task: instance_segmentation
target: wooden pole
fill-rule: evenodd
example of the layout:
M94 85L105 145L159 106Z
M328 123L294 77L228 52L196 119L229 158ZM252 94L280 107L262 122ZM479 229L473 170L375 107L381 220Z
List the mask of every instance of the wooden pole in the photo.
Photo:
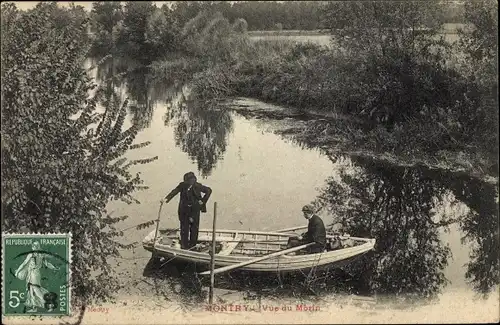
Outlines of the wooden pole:
M162 206L163 205L163 201L161 201L158 213L157 223L156 227L154 240L153 243L153 251L155 254L156 250L156 242L158 234L160 222Z
M216 234L216 220L217 206L217 202L214 202L214 211L213 220L212 241L211 257L210 272L210 279L209 300L209 305L213 304L214 279L215 259Z

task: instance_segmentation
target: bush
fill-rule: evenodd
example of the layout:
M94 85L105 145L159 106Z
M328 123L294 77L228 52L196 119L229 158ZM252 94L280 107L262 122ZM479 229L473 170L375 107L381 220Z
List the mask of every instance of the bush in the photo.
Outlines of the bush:
M471 142L483 152L487 154L489 159L494 162L491 171L498 174L498 67L498 2L489 0L466 2L465 7L466 28L459 31L460 37L457 49L463 59L458 69L467 77L470 84L474 85L476 94L480 98L471 115L475 118L476 128L469 132Z
M126 103L121 103L110 84L106 89L97 88L83 67L89 43L82 42L87 31L87 20L72 26L60 27L54 25L54 18L62 9L53 4L41 4L27 12L18 12L13 5L2 5L2 132L2 202L3 230L13 232L71 232L73 236L73 270L72 279L73 297L81 302L109 298L116 289L117 282L107 258L119 255L118 249L130 247L116 241L122 234L114 225L127 216L109 216L105 208L109 200L122 200L129 203L135 202L131 194L136 190L143 188L138 174L133 176L128 168L133 164L150 162L154 158L127 162L122 156L127 150L141 147L147 144L132 145L138 127L122 130L126 114ZM105 112L96 111L98 102L105 108Z

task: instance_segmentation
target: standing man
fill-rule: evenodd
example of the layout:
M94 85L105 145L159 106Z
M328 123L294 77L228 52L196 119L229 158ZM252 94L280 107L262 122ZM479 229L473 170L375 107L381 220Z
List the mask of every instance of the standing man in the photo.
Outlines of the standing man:
M315 244L308 247L308 253L319 253L324 251L326 246L326 230L323 222L321 218L315 214L314 209L311 205L305 205L302 209L303 215L308 221L308 231L297 239L301 240L301 244L305 244L309 243L314 242Z
M200 218L200 212L206 212L206 204L212 192L210 188L197 182L197 179L193 172L189 172L184 175L184 180L163 199L167 203L180 192L180 197L178 213L180 223L181 245L181 249L189 249L193 247L197 244ZM201 193L204 193L203 197Z

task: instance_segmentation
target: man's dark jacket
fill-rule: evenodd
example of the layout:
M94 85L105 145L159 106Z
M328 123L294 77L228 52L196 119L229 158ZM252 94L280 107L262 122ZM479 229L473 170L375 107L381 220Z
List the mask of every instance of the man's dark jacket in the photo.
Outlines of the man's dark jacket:
M190 185L185 182L180 182L178 186L171 191L165 198L169 201L179 193L180 193L179 210L180 215L184 209L190 207L201 210L202 212L206 212L206 204L212 192L212 190L208 187L196 182L192 186L191 191L187 191ZM201 206L198 201L202 201L203 203ZM205 195L201 196L203 192Z
M326 230L323 222L321 218L314 214L309 220L308 225L308 231L303 235L305 243L316 242L320 246L326 246Z

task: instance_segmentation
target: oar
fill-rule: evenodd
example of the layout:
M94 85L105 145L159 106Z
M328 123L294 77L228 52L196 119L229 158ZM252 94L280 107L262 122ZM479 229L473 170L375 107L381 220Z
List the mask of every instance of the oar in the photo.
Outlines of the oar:
M300 226L288 228L277 230L272 231L278 233L292 232L298 230L307 228L309 226L307 225L303 226ZM330 228L334 225L340 222L337 222L330 224L324 227L327 229ZM285 235L292 235L290 234L282 234Z
M286 228L278 230L272 231L275 232L283 232L294 231L307 228L309 226L307 225L303 226L299 226L288 228ZM313 213L315 214L319 212L323 209L323 206L317 210ZM327 226L328 227L332 225Z
M279 233L283 232L294 231L307 228L309 226L307 225L303 226L299 226L288 228L286 228L278 230L272 231L275 232Z
M236 264L218 268L213 271L213 274L216 274L238 268L251 264L282 255L300 250L308 247L316 243L312 242L307 244L306 244L288 249L283 250L259 257L246 261ZM210 270L199 273L201 275L206 275L210 274Z

